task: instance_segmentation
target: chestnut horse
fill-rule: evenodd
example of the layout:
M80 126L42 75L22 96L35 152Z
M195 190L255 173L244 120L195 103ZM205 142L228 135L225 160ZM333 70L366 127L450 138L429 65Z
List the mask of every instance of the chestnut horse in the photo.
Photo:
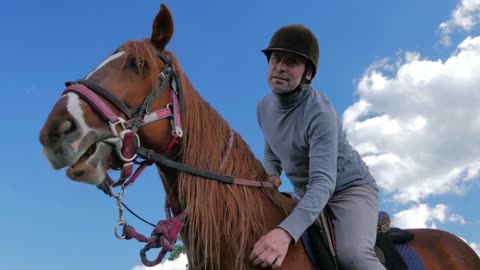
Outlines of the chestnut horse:
M67 88L52 109L40 133L40 141L44 148L44 152L54 169L66 168L67 175L70 179L94 185L105 184L125 188L133 184L138 174L132 176L132 167L140 157L144 158L141 168L152 163L156 163L173 215L185 214L186 218L181 234L187 254L190 269L253 269L247 258L255 242L284 219L296 204L294 200L285 196L270 183L262 165L255 157L246 143L208 103L203 100L183 71L174 55L165 48L173 34L173 17L163 3L153 22L151 38L137 41L126 41L82 80L67 84ZM428 269L480 269L480 261L475 252L463 241L448 233L437 230L411 230L416 238L409 243L420 255ZM306 254L302 241L290 247L281 269L314 269ZM123 171L119 183L104 182L110 169ZM116 198L121 203L121 195Z

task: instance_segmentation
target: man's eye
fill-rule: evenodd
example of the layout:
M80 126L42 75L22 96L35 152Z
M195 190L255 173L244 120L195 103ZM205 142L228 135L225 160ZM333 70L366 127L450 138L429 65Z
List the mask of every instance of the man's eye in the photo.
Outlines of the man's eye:
M280 62L282 60L280 56L274 56L276 55L272 56L272 60L274 60L276 62Z
M293 66L298 65L298 61L295 59L288 59L285 61L288 66Z

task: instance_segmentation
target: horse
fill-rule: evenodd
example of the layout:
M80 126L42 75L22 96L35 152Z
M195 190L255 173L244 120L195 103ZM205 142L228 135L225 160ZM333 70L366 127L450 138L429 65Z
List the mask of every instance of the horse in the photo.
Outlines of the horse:
M187 256L189 269L258 269L249 263L248 256L257 240L280 223L294 208L297 201L278 190L278 183L271 183L261 163L254 155L246 142L208 102L203 99L183 70L174 54L166 48L174 32L173 16L165 4L161 4L160 9L153 21L151 37L140 40L128 40L116 49L92 71L81 80L66 83L67 87L51 110L39 134L39 139L46 157L55 170L66 168L66 176L72 180L97 186L111 193L112 188L119 187L123 190L132 186L142 170L150 165L155 165L162 182L171 213L175 216L168 225L177 229L183 242ZM427 269L480 269L480 260L472 248L459 238L444 231L429 229L410 230L414 235L414 239L408 243L419 254ZM308 255L303 241L299 240L295 245L291 245L280 269L314 269L314 265ZM120 170L120 179L113 181L107 173L111 170ZM128 228L120 212L118 227ZM121 211L123 192L115 196ZM155 246L150 244L141 251L146 251Z

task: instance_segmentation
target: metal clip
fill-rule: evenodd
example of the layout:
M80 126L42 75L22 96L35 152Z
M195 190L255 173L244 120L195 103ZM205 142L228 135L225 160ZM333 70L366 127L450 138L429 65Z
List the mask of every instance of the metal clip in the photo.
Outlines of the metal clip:
M119 218L115 226L114 227L114 232L115 236L119 239L125 239L125 236L121 234L118 233L118 228L126 224L126 221L124 220L123 213L123 209L122 200L125 194L125 188L123 185L122 188L121 192L115 195L113 195L116 200L118 211L119 209Z
M118 231L118 229L120 226L124 226L126 223L127 222L123 220L119 220L116 224L114 228L114 233L117 238L121 240L125 240L126 237L122 234L121 235Z
M166 78L166 76L164 72L162 71L159 75L160 82L161 80L163 82Z

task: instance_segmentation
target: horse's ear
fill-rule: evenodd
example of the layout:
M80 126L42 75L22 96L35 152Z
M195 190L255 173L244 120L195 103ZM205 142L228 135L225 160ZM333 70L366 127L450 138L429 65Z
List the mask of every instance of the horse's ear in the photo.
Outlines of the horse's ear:
M166 6L166 5L162 3L160 9L153 22L153 29L151 37L151 42L155 45L158 50L163 50L170 40L173 34L174 28L172 15L170 11Z

